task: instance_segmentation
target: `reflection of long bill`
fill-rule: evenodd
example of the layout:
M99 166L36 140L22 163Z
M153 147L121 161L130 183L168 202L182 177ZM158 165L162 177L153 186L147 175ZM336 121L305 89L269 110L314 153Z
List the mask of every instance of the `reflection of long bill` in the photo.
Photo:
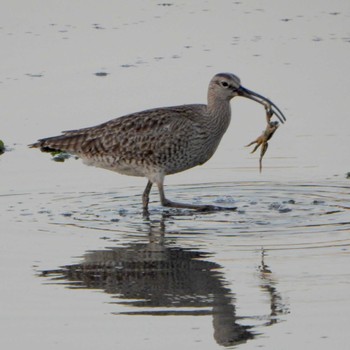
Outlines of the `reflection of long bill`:
M240 96L245 97L255 101L265 106L265 108L267 104L271 109L272 111L280 121L283 124L285 120L286 122L286 118L282 112L273 102L261 95L245 88L241 85L238 90L239 97Z

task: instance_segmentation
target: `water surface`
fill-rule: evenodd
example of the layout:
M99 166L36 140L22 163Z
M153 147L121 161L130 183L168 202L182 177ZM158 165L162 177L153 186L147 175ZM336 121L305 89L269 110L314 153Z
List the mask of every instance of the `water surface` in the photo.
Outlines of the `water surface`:
M349 197L350 193L348 140L350 136L347 96L350 31L348 26L350 13L348 1L275 2L267 1L197 3L138 1L123 4L107 1L74 2L12 1L3 6L0 15L0 38L3 50L0 68L0 137L8 150L0 156L1 184L0 203L1 247L1 347L14 349L25 347L90 349L94 348L173 349L222 349L347 348L350 305L349 246L350 242ZM272 99L286 114L288 122L277 130L264 159L262 175L258 170L258 155L252 154L244 146L260 134L265 122L264 109L245 99L232 100L232 123L214 157L206 165L165 179L167 196L174 200L239 207L236 212L199 213L188 210L165 210L160 207L157 192L152 192L149 217L142 216L140 196L146 181L84 166L78 161L52 162L49 156L26 147L40 137L55 135L64 130L94 125L124 114L158 106L205 102L207 85L213 74L227 70L240 76L243 85Z

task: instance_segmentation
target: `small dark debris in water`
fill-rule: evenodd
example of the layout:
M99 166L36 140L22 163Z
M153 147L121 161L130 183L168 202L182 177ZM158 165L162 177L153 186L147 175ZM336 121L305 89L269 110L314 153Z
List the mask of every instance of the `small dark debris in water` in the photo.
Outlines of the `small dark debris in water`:
M4 153L6 149L5 150L5 145L3 141L1 139L0 141L0 155Z
M281 20L281 21L286 22L292 21L292 19L288 18L284 18L282 19Z
M127 210L125 209L120 209L119 211L119 215L122 216L126 216L127 212Z
M65 217L70 217L74 214L67 212L60 214Z
M350 173L349 171L346 175L346 179L350 179Z
M139 64L146 64L147 62L141 59L139 59L134 63Z
M282 206L282 204L278 202L274 202L270 204L268 208L271 210L279 210Z
M324 204L325 202L321 200L315 200L311 203L314 205Z
M275 210L279 212L280 213L286 213L291 211L293 210L287 207L283 206L284 205L278 202L274 202L270 204L268 208L270 209L268 210Z
M120 66L123 68L128 68L135 67L135 65L128 64L124 64Z
M291 211L293 210L287 207L283 207L285 208L281 208L277 211L280 213L286 213Z
M27 212L23 212L23 209L21 214L20 212L20 216L31 216L34 214Z
M291 199L282 203L290 204L294 204L292 205L296 204L295 200Z
M120 220L116 218L114 218L109 221L113 222L119 222Z
M334 15L338 15L341 13L339 12L331 12L328 14L332 15L336 16Z
M43 210L39 210L38 213L39 214L51 214L51 211L50 210L42 209Z
M328 215L343 212L340 210L332 210L334 211L330 211L323 213L326 215Z
M271 223L268 221L256 221L255 224L263 226L268 225Z
M71 157L69 156L71 155L66 154L62 155L63 154L59 155L58 155L52 158L53 161L58 162L63 162Z
M97 72L93 74L99 77L104 77L108 75L109 75L109 73L103 72Z
M50 152L52 156L52 160L56 162L63 162L71 157L71 155L65 152L59 151L52 151L54 152Z
M173 3L159 3L156 5L161 6L165 6L163 7L168 6L173 6Z
M28 73L26 74L28 77L35 78L40 78L44 76L43 74L34 74Z
M99 24L95 23L96 24L93 24L94 29L101 30L106 29Z

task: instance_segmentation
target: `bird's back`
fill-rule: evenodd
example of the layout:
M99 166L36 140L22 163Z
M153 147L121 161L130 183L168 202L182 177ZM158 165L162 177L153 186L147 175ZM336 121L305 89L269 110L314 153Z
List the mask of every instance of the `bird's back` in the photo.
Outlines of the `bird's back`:
M152 109L114 119L102 124L92 127L75 130L65 131L62 135L43 139L32 145L46 151L55 150L65 151L76 155L83 159L88 164L113 170L129 175L140 176L145 176L147 172L160 169L166 174L175 173L203 163L210 158L215 149L211 151L210 140L211 131L207 121L206 105L195 104Z

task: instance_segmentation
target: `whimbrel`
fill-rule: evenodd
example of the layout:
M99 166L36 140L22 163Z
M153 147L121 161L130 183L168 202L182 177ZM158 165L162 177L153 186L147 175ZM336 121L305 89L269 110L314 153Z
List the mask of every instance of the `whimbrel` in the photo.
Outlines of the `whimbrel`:
M80 157L86 164L111 170L125 175L146 177L148 181L142 197L143 209L147 213L150 193L153 183L158 186L161 204L166 207L187 208L201 210L217 210L224 209L213 205L186 204L171 201L165 197L163 185L165 176L177 173L205 163L210 159L215 152L230 123L231 115L230 100L236 96L242 96L253 100L269 108L283 124L286 119L278 107L271 101L261 95L247 89L242 86L238 77L230 73L221 73L214 76L209 84L207 105L203 104L193 104L151 109L117 118L96 126L74 130L64 131L62 135L41 139L29 146L39 148L43 151L64 151Z

